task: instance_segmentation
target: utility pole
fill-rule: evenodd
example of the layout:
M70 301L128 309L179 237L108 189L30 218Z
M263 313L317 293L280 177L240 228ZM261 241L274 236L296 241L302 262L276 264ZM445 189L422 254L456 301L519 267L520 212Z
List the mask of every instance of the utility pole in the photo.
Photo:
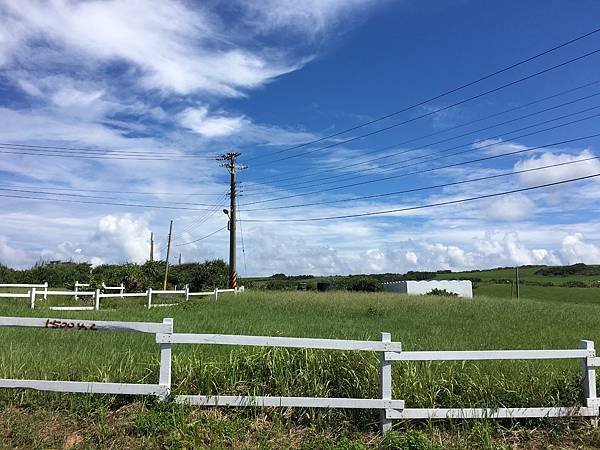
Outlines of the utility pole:
M236 158L241 154L237 152L229 152L217 158L220 161L227 161L221 165L230 171L230 198L229 221L230 242L229 243L229 288L233 289L237 288L236 255L236 206L237 184L236 177L237 171L246 169L246 166L236 165Z
M166 258L165 273L163 286L163 290L167 290L167 284L168 274L169 264L170 250L171 244L172 228L173 222L171 219L170 224L168 237L168 241Z
M181 265L182 263L182 256L180 252L179 254L178 265Z
M154 261L154 245L153 232L151 232L150 241L150 252L149 261L152 262Z

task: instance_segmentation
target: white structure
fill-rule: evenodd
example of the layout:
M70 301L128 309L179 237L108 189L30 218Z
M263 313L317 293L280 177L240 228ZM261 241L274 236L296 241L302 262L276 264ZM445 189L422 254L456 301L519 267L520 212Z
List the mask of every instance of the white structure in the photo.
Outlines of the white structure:
M384 291L413 295L423 295L429 293L434 289L443 290L456 294L460 297L469 298L473 298L472 285L471 281L467 280L432 280L430 281L400 281L383 283L383 287Z

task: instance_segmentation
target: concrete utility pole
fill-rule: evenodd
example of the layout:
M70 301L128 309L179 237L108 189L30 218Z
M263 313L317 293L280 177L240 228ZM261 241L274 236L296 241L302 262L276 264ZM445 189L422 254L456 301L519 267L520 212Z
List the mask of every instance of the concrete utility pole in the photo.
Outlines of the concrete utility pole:
M167 251L166 258L165 273L163 286L163 290L167 290L167 284L168 274L169 264L170 250L171 244L172 228L173 222L171 219L170 223L168 239Z
M179 253L178 264L179 265L183 264L182 263L182 257L181 253Z
M150 241L150 250L149 261L153 262L154 260L154 245L153 232L151 232Z
M236 165L236 158L241 154L236 152L231 152L220 156L216 160L227 161L222 166L229 170L230 174L230 208L228 213L229 219L229 230L230 234L229 253L229 288L233 289L237 288L236 255L236 206L237 184L236 177L237 171L246 169L246 166Z

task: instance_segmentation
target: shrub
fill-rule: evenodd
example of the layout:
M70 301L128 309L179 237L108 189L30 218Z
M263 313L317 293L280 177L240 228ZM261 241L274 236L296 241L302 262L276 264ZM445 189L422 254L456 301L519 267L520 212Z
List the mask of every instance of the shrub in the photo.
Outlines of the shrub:
M399 433L392 431L388 432L382 442L380 448L390 450L441 450L441 447L438 446L430 441L426 435L416 430L412 430L405 433Z
M347 289L351 291L376 292L382 291L382 287L375 279L368 277L361 277L359 278L351 279L348 284Z
M426 293L425 295L438 296L443 296L458 297L458 294L451 292L447 291L446 289L442 289L434 288L434 289Z

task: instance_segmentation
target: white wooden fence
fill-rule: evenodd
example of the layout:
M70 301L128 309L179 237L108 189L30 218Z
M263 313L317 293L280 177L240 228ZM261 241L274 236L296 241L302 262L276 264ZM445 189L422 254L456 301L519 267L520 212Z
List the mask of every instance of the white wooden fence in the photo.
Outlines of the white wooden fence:
M29 288L43 289L44 300L47 298L48 282L41 284L0 284L0 288ZM4 293L0 293L0 298L28 298L30 294L26 293L6 293L2 292Z
M27 293L0 293L0 298L29 298L30 308L34 309L36 305L36 297L42 295L45 300L49 296L73 296L76 300L79 297L88 296L93 298L93 305L87 306L78 305L76 306L53 306L48 308L52 310L79 311L100 309L100 302L102 298L114 298L145 297L147 300L146 304L148 308L167 306L174 306L182 303L153 303L153 296L158 295L173 294L183 294L186 301L195 296L215 296L215 300L218 299L218 294L223 293L232 292L236 295L241 292L244 292L243 286L237 289L220 289L216 288L212 291L204 292L190 292L187 284L183 290L154 290L150 288L146 292L132 293L125 293L121 291L113 293L101 293L100 288L93 291L81 291L77 290L69 291L58 291L48 290L47 284L43 285L11 285L11 287L31 287ZM36 286L41 286L45 288L44 291L38 292ZM76 288L82 286L82 284L75 284Z
M381 333L381 341L341 340L304 338L184 333L173 333L173 319L164 319L163 323L82 321L70 319L53 319L0 317L0 327L24 327L45 328L64 332L91 331L125 331L153 333L161 349L159 384L99 383L91 382L0 379L0 388L27 388L45 391L145 395L155 395L164 400L171 392L171 352L173 344L233 345L379 352L380 356L380 397L374 399L348 398L250 396L227 396L199 394L174 396L177 403L206 406L253 407L292 407L373 409L380 410L380 420L383 433L390 429L393 419L541 418L546 417L599 417L599 403L596 393L596 367L600 366L592 341L580 341L580 349L538 350L441 351L402 351L401 342L392 342L390 333ZM583 406L475 408L406 408L404 400L392 398L392 362L397 361L531 360L546 360L551 359L578 359L583 363Z
M0 388L20 388L60 392L143 395L154 395L164 400L168 396L171 384L171 344L160 344L160 372L158 384L116 383L105 382L36 380L0 379ZM173 333L173 319L164 319L162 323L99 321L65 319L6 317L0 317L0 327L12 327L43 328L53 330L57 332L122 332L163 333Z
M122 284L121 282L120 286L106 286L105 283L102 283L102 289L106 294L106 291L118 291L120 295L118 296L122 298L125 290L123 282Z

